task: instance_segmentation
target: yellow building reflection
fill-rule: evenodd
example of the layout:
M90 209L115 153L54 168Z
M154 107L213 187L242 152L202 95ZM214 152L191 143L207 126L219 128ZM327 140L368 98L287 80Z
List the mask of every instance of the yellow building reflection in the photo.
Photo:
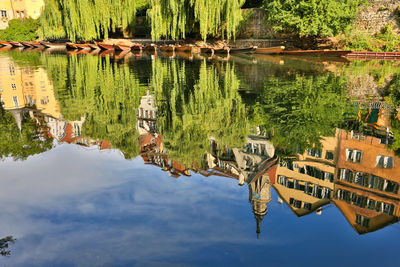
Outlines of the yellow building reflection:
M0 55L0 87L1 101L5 109L10 111L24 109L28 111L33 109L38 111L45 115L50 116L56 119L61 119L61 114L59 105L56 99L53 86L47 75L46 70L40 67L35 68L31 67L20 67L9 57L4 55Z

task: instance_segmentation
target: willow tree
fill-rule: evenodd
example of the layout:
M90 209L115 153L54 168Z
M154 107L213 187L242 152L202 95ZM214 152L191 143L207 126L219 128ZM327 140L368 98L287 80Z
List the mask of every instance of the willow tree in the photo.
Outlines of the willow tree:
M57 38L66 36L72 40L81 39L88 40L100 38L108 38L109 32L114 32L120 27L125 28L130 24L134 22L136 11L136 1L128 0L112 1L114 0L45 0L45 9L41 17L41 37L48 38Z
M241 7L245 1L243 0L150 0L150 7L148 14L151 20L152 38L157 39L163 37L175 39L181 38L185 38L187 33L194 31L195 27L199 27L199 31L203 39L206 40L207 36L214 36L219 35L223 37L225 36L229 39L235 36L235 32L241 20Z
M210 153L210 138L214 139L223 146L242 147L248 134L248 125L245 112L245 107L238 92L239 82L234 69L230 64L224 64L218 72L215 65L207 66L206 62L201 63L200 69L193 66L187 67L185 62L155 60L153 71L153 84L157 100L160 100L158 121L164 144L170 158L178 161L188 167L199 167L205 153ZM190 73L194 69L195 75ZM193 76L197 78L191 80Z
M69 57L57 55L48 55L45 59L45 63L50 79L52 80L64 119L70 121L79 120L83 115L86 119L82 131L82 135L94 139L109 141L114 148L118 148L126 158L131 158L136 157L139 153L138 134L136 130L136 123L137 121L135 112L139 105L141 96L145 95L146 87L141 85L135 74L127 64L124 65L114 62L108 57L104 58L89 56L80 56L74 55Z

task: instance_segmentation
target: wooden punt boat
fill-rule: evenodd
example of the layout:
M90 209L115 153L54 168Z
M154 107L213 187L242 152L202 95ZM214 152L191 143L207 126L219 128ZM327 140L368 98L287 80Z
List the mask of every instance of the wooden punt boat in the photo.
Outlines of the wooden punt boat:
M100 57L105 57L105 56L114 54L114 50L112 49L113 50L109 49L108 49L106 50L102 50L99 54Z
M182 52L191 53L192 51L193 46L191 45L187 45L185 46L175 46L175 51L180 52Z
M175 51L176 55L180 58L191 61L193 60L193 54L189 52L185 51Z
M0 41L0 45L4 47L4 46L7 47L11 47L11 44L8 42L4 41Z
M213 48L209 47L201 47L200 50L201 53L213 53Z
M0 46L0 51L5 51L13 49L12 48L12 46L2 46L1 48Z
M164 45L160 47L160 50L166 52L173 52L175 49L176 48L172 45Z
M254 53L259 54L279 54L284 51L285 47L286 46L279 46L275 47L261 48L256 48L254 52Z
M101 50L99 49L93 49L95 50L91 50L89 54L92 55L98 55L99 54Z
M93 50L98 50L101 48L96 44L90 44L89 42L88 46Z
M78 48L77 44L69 42L66 43L66 48L69 49L78 49Z
M76 45L78 49L83 50L91 50L91 46L90 48L89 44L74 44Z
M123 50L116 52L114 55L114 60L120 60L124 58L124 57L130 53L130 50Z
M260 54L255 54L254 57L257 62L268 62L276 64L280 64L280 65L284 64L284 62L281 57L276 55Z
M33 42L29 42L32 47L37 48L43 48L43 46L39 43L41 42L34 41Z
M96 43L100 48L102 50L114 50L114 46L109 44L101 43Z
M24 47L29 48L33 47L33 46L32 42L21 42L23 41L20 42Z
M306 56L344 56L351 53L353 51L337 50L293 50L291 51L282 51L281 54L286 55Z
M214 54L229 54L230 50L230 48L228 47L224 47L222 48L214 48Z
M40 41L39 43L46 48L64 48L66 47L65 43L53 43Z
M137 51L141 51L142 49L142 45L137 43L135 43L131 45L131 50Z
M23 45L21 43L17 42L10 41L9 44L10 42L11 46L16 47L23 47Z
M159 54L164 57L169 58L175 58L176 55L174 51L160 51Z
M253 47L239 48L230 48L229 54L230 53L247 53L254 52L256 48L257 47L251 46Z
M146 45L142 47L143 51L154 52L156 52L157 46L156 44L146 44Z
M114 45L114 50L117 51L123 51L127 50L127 51L131 50L131 46L130 45L120 44L114 44L113 47Z

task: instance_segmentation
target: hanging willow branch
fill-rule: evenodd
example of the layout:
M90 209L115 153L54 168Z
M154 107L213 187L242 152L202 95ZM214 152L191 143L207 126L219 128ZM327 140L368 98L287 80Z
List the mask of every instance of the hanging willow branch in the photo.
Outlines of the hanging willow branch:
M120 27L125 28L134 21L136 10L136 1L128 0L121 0L117 1L113 0L45 0L45 9L41 17L42 27L40 32L42 38L56 38L68 36L71 40L81 39L88 40L100 38L108 38L109 33L114 31Z
M148 11L148 15L151 20L152 36L153 39L159 39L162 37L173 38L171 39L185 38L186 33L193 31L196 25L199 25L201 35L204 41L209 36L215 36L219 34L223 37L225 36L230 39L235 37L235 32L241 20L241 7L245 1L243 0L150 0L151 7Z

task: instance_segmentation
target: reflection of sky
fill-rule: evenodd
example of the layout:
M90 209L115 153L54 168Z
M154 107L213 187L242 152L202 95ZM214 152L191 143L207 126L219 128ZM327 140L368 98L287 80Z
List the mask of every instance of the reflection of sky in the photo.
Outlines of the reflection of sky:
M51 151L30 158L23 162L4 161L0 163L0 205L2 217L0 224L0 236L13 235L18 239L11 247L11 257L0 259L1 265L16 266L68 266L73 265L88 266L142 265L149 266L244 266L314 265L335 266L358 264L372 266L397 263L396 251L400 232L396 225L359 237L335 207L327 208L320 217L314 214L300 218L296 217L285 204L277 204L275 192L262 225L261 240L256 240L255 222L248 199L247 187L239 187L236 180L218 177L207 178L197 175L175 179L155 167L144 165L141 159L127 161L116 151L87 150L73 145L61 145Z

